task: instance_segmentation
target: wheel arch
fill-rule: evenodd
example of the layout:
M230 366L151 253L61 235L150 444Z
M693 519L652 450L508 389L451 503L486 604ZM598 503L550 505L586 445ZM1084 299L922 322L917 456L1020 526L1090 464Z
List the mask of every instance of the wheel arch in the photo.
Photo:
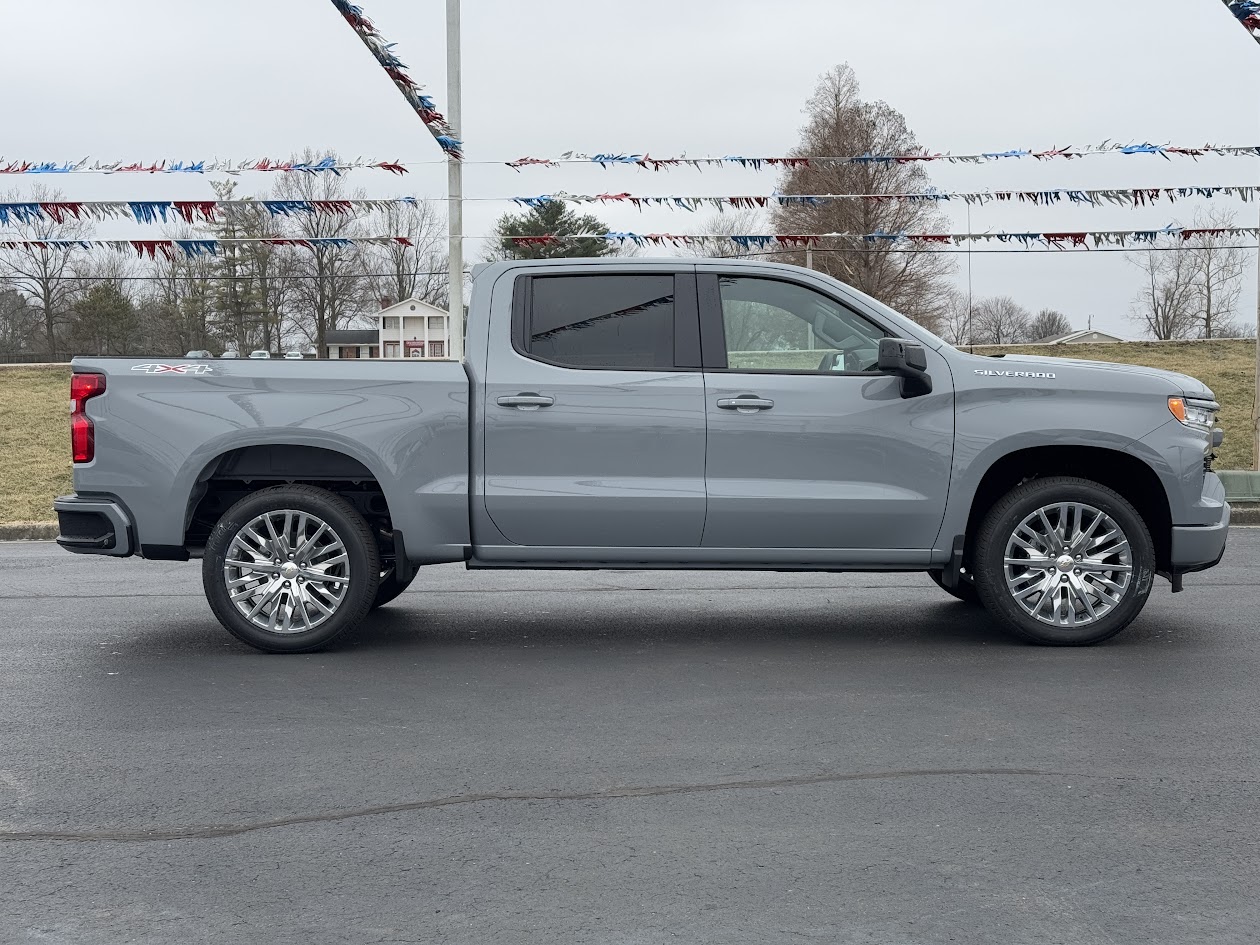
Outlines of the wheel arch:
M318 486L346 498L370 521L391 525L393 520L386 485L358 451L335 446L267 441L232 445L202 463L186 492L183 533L185 546L196 546L223 512L242 497L272 486L289 483Z
M966 555L970 554L981 522L992 506L1013 488L1030 479L1067 475L1089 480L1112 489L1128 500L1146 523L1154 542L1157 570L1164 574L1171 569L1172 514L1167 493L1158 473L1142 459L1120 450L1084 445L1030 447L1007 453L993 462L981 477L972 497L964 531Z

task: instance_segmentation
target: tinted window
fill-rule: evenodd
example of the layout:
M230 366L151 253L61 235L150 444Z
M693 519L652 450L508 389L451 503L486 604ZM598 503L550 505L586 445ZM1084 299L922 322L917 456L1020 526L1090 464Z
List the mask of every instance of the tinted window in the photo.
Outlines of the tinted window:
M588 368L668 370L674 368L674 276L641 275L539 277L533 280L531 309L526 337L527 350L533 356L559 364Z
M721 277L720 287L728 366L732 370L843 372L876 371L879 341L885 334L881 329L827 296L793 283L759 278Z

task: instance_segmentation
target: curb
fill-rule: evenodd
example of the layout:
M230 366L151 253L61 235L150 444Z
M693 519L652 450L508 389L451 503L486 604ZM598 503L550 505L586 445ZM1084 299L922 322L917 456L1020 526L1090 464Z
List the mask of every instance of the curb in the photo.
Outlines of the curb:
M1231 510L1231 526L1260 526L1260 506L1254 505L1248 505L1246 506L1234 506Z
M54 540L59 534L58 524L54 522L27 522L23 523L0 524L0 541Z

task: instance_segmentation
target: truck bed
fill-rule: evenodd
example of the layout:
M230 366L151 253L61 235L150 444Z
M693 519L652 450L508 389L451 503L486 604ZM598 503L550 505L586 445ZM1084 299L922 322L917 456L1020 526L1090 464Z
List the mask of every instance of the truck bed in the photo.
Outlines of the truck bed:
M87 402L86 412L95 423L95 460L74 467L75 492L81 496L115 496L128 509L146 547L183 546L201 481L222 474L256 481L270 474L262 447L302 447L303 462L319 462L323 449L353 458L376 478L394 516L394 525L408 536L410 556L434 560L460 560L468 540L468 440L469 380L459 362L323 360L212 360L105 358L76 358L74 371L104 374L107 391ZM190 506L182 517L172 513L172 503Z

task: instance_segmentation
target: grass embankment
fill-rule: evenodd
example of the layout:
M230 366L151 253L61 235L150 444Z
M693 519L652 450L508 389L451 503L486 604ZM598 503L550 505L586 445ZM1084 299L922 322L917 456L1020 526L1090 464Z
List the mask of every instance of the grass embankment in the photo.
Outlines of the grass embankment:
M69 367L0 368L0 523L53 520L52 498L72 491L68 413ZM1222 341L1218 342L1155 343L991 348L976 348L976 354L1019 353L1149 365L1192 375L1210 386L1222 404L1222 424L1226 430L1226 441L1216 466L1221 469L1248 469L1251 465L1253 439L1250 426L1255 380L1255 342ZM816 366L818 355L810 352L811 367Z
M72 491L69 421L69 365L53 367L0 368L0 523L47 521L55 519L51 500Z

